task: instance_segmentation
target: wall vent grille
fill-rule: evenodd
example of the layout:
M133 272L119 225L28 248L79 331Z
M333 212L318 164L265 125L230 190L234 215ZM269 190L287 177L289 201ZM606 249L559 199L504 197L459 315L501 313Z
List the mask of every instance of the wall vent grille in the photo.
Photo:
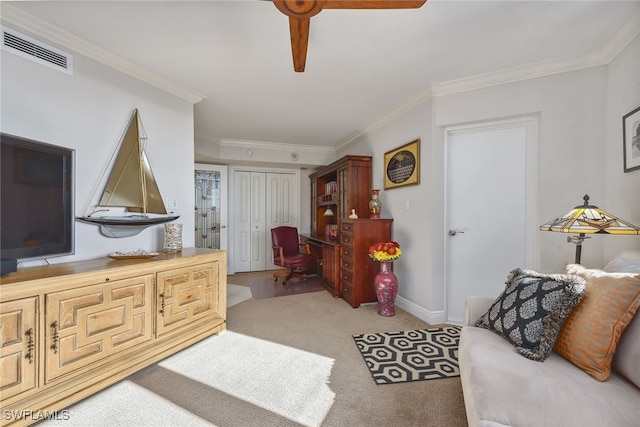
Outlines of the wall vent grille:
M22 57L33 61L67 73L72 75L72 57L70 54L60 50L6 27L2 27L3 42L2 43L2 49Z

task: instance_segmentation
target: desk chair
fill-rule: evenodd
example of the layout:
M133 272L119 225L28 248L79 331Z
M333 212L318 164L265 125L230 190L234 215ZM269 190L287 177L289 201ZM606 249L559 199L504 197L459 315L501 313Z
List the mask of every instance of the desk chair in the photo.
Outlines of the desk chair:
M303 273L305 268L316 268L316 257L310 253L309 245L300 243L297 227L281 226L271 229L273 256L275 264L287 269L287 273L274 273L273 277L276 282L279 277L284 277L283 286L293 276L299 277L306 281L307 275ZM306 249L306 254L299 251L302 246Z

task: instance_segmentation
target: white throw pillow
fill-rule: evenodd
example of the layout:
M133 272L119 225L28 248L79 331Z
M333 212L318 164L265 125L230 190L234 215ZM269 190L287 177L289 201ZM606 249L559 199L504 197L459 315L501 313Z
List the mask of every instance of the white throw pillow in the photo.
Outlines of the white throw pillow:
M609 262L603 269L605 272L616 273L631 273L640 274L640 260L628 259L617 257Z

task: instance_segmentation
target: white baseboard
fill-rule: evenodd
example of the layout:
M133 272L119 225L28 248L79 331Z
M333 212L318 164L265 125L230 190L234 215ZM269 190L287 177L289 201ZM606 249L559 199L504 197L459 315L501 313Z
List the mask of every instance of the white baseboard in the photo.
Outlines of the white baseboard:
M424 321L430 324L438 324L445 323L446 319L444 310L436 311L431 311L408 300L397 295L396 300L396 306L406 311Z

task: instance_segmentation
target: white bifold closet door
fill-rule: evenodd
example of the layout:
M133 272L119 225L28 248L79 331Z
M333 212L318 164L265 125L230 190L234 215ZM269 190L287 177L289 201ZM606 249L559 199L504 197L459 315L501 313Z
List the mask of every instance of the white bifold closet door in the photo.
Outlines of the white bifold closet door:
M283 225L298 226L299 220L299 192L295 173L285 173L250 171L244 171L236 170L234 174L234 208L232 214L234 218L234 243L233 252L235 272L259 271L277 268L273 264L273 258L271 246L271 229Z

